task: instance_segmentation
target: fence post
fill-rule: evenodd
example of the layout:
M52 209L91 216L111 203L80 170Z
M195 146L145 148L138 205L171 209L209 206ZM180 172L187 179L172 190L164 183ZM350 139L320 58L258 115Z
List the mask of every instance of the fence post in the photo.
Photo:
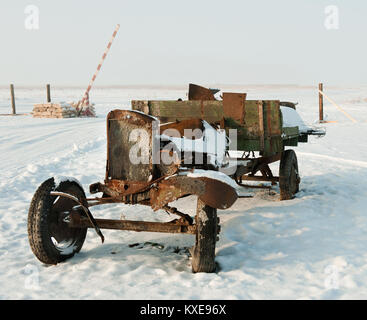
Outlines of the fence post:
M50 86L50 84L48 84L46 85L47 93L47 103L50 103L51 101Z
M15 100L14 89L14 85L12 84L10 84L11 101L12 107L12 114L15 115L16 113Z
M324 119L323 114L323 97L322 93L319 92L319 120L321 123ZM323 92L323 83L319 83L319 91Z

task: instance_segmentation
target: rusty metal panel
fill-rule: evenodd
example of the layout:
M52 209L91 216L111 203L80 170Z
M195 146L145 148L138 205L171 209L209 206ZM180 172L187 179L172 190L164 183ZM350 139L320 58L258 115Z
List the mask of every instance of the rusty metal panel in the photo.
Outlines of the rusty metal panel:
M190 178L186 176L174 176L167 179L163 180L158 184L158 188L153 188L150 190L151 198L150 196L151 206L153 210L157 210L163 208L167 204L180 198L183 196L191 194L201 195L205 193L205 183L197 179Z
M150 232L173 233L179 233L196 234L196 225L190 225L182 222L178 220L174 220L169 222L153 222L143 221L123 220L101 219L97 219L95 220L98 225L100 229L125 230L140 232ZM78 214L74 214L71 221L69 225L73 228L89 228L93 227L90 221L86 218Z
M218 180L213 179L206 177L195 178L201 180L205 182L205 193L199 196L199 199L208 205L214 208L223 209L221 210L231 207L238 197L237 193L234 188L223 182Z
M158 184L158 188L152 188L150 191L150 200L152 209L157 210L162 208L167 204L180 198L186 195L193 194L197 195L202 201L213 208L224 209L229 208L237 199L237 194L233 187L221 181L207 177L190 177L183 175L176 176L173 176L167 179L163 180Z
M112 180L110 179L137 181L149 181L152 177L153 172L152 157L152 126L153 118L143 114L125 110L112 110L107 117L107 165L106 180ZM139 164L136 158L133 162L130 153L135 154L142 160Z
M201 86L189 83L189 90L188 99L191 100L216 100L214 97L213 93L211 90Z
M245 112L245 107L246 93L232 93L224 92L223 95L223 103L224 117L231 118L237 121L241 124L245 123L244 122Z
M170 136L170 129L174 129L175 133L179 133L181 137L185 137L184 136L189 139L198 139L202 137L203 126L202 121L201 119L197 118L192 118L194 119L189 119L161 125L159 129L160 130L160 134L165 134L169 136ZM185 136L185 130L189 129L193 131L197 129L200 129L201 134L198 136L192 137L194 136Z

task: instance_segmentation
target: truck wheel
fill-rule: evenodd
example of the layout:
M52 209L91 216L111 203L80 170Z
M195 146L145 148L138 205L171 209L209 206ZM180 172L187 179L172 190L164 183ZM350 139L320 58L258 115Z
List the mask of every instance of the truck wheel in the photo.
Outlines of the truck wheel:
M214 272L216 268L215 261L215 248L217 236L218 224L217 213L217 209L211 207L206 205L198 198L197 204L196 223L197 228L196 235L196 240L195 245L192 251L192 270L194 273L199 272L208 272L206 273Z
M46 264L56 264L70 258L82 248L87 232L87 228L70 228L64 220L73 207L78 204L71 199L59 196L51 196L50 191L57 191L67 193L77 197L87 207L87 203L84 191L76 182L68 181L63 181L56 187L54 178L50 178L41 184L34 195L28 213L28 236L31 248L33 252L40 261Z
M296 154L293 150L287 150L282 153L282 156L280 161L279 176L280 200L288 200L294 198L294 196L299 190L300 176L299 178L298 164Z

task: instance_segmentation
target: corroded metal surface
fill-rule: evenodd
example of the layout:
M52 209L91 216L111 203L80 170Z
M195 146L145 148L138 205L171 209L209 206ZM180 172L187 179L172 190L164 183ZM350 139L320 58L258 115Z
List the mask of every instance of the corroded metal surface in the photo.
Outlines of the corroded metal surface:
M184 175L182 176L174 176L162 181L157 188L151 189L151 195L150 199L153 210L157 210L162 208L167 204L180 198L186 195L196 195L205 203L213 208L224 209L229 208L237 199L237 194L233 187L221 181L206 177L189 177Z
M102 243L104 242L104 237L97 224L92 214L88 208L86 203L82 203L78 198L70 194L62 192L53 191L49 194L60 197L63 200L58 203L63 203L61 210L64 212L69 212L73 210L73 208L70 203L70 202L66 201L69 204L65 205L64 203L65 203L65 199L71 200L79 206L83 211L87 218L86 218L99 236L100 236Z
M198 178L194 178L205 182L205 192L201 195L199 195L199 199L211 207L224 210L232 206L236 200L237 200L238 196L234 188L224 182L206 177L202 177Z
M228 118L232 118L234 120L239 122L240 124L244 124L245 112L245 107L246 93L229 93L225 92L224 94L223 92L223 103L224 117Z
M106 187L110 189L111 191L115 192L116 195L122 196L136 193L145 191L149 187L151 182L150 181L146 182L138 181L120 180L114 179L112 180L108 180L106 184Z
M151 206L153 210L157 210L163 208L167 204L180 198L186 195L194 194L197 195L201 195L205 193L205 184L203 181L186 177L187 176L173 176L166 180L162 180L157 187L150 189L150 198Z
M211 90L201 86L189 83L189 91L188 96L189 100L215 100L213 92Z
M101 219L96 219L96 222L100 229L125 230L141 232L143 231L148 232L176 233L182 233L195 234L196 230L196 226L185 223L178 220L174 220L170 222L151 222L141 221L123 220ZM72 221L70 223L70 227L74 228L78 228L85 227L89 228L93 227L90 221L86 218L76 214L72 217Z
M203 125L202 120L198 118L192 118L194 119L190 119L179 121L178 121L171 123L164 124L160 126L160 134L164 134L169 136L180 137L184 137L188 139L198 139L202 137ZM201 132L201 135L189 136L188 137L187 132L191 132L189 131L196 132L198 128Z
M142 181L147 182L153 173L152 156L152 123L154 119L147 115L140 113L124 110L112 110L107 117L107 165L106 180L115 179L121 180ZM141 150L135 154L141 157L142 161L133 164L131 154L135 147Z

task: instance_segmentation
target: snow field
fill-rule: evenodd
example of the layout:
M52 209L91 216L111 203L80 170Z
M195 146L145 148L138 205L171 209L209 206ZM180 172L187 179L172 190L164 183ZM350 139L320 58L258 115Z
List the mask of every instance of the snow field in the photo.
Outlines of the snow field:
M54 175L75 177L81 182L88 196L88 185L104 179L106 155L105 117L108 111L117 108L129 108L130 99L170 99L185 98L185 89L97 89L91 99L96 105L97 119L33 119L28 116L0 117L0 299L322 299L365 299L367 295L367 187L367 111L364 93L365 87L344 89L332 88L326 93L359 121L355 125L332 106L325 102L325 112L330 119L338 122L323 125L327 128L326 137L319 139L311 137L309 143L294 148L298 158L301 177L300 191L294 200L280 202L277 187L272 190L244 190L254 194L253 198L240 199L228 210L218 211L222 229L217 247L218 272L213 274L191 274L191 262L187 250L194 242L194 236L102 230L107 241L102 245L94 230L89 230L86 241L80 253L70 260L55 266L44 266L35 257L29 247L27 233L27 213L34 192L43 181ZM317 93L315 88L303 87L252 87L232 88L239 92L248 92L248 99L278 99L299 102L297 109L306 124L312 124L317 117ZM162 211L155 212L143 206L105 205L90 209L96 218L115 218L138 219L150 221L167 221L174 218ZM32 104L43 101L45 94L41 89L18 89L18 111L31 112ZM195 214L196 198L190 197L178 200L174 205L191 216ZM67 101L74 99L80 90L55 90L52 96ZM8 112L7 89L0 89L0 113ZM276 175L279 164L271 164Z

